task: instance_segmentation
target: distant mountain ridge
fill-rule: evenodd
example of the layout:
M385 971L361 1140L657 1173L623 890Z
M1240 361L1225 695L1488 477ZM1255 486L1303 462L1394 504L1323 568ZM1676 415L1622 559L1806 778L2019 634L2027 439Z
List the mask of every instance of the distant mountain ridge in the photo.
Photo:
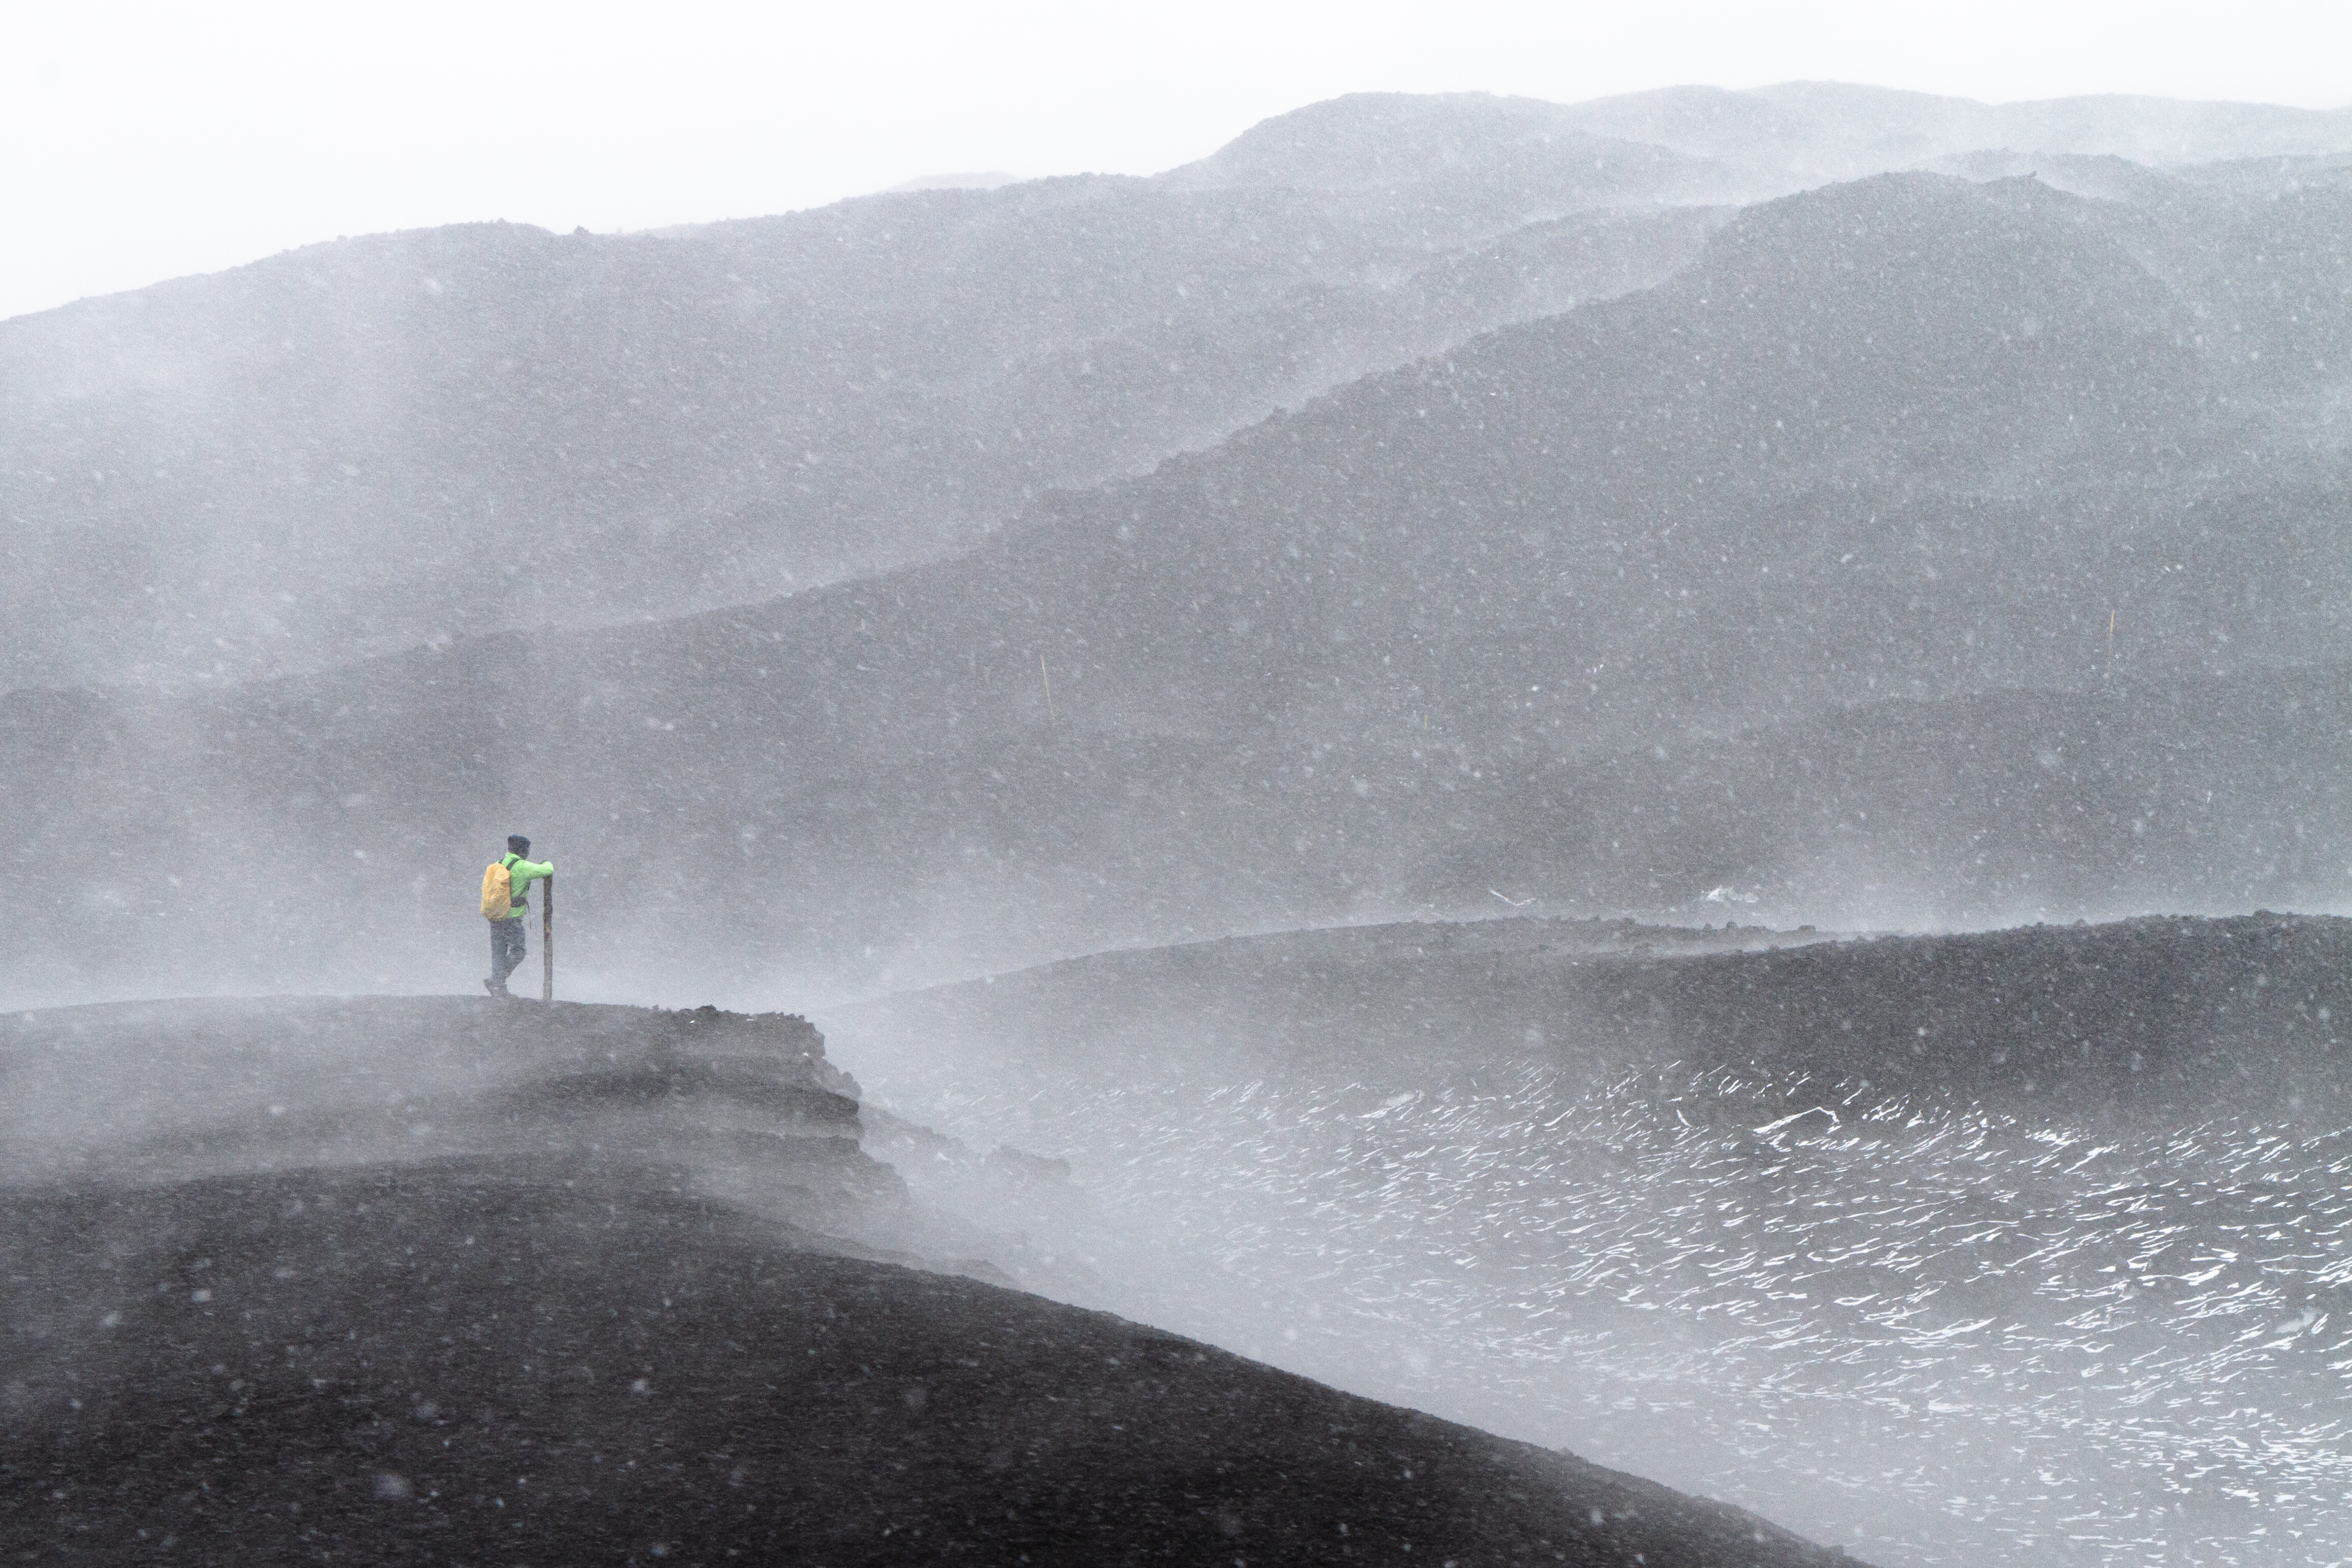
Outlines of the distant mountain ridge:
M1979 147L2118 157L2156 164L2189 164L2258 157L2299 157L2344 152L2352 146L2352 109L2316 110L2265 104L2187 101L2142 96L2105 95L1992 104L1922 93L1833 82L1792 82L1742 91L1706 88L1676 88L1571 105L1576 123L1590 132L1667 146L1692 157L1767 156L1793 148L1822 174L1844 178L1904 165L1892 160L1936 157Z
M323 666L441 638L546 623L606 624L745 602L969 547L1048 492L1132 476L1362 375L1452 348L1484 330L1654 284L1688 262L1727 207L1885 170L2047 153L2105 193L2131 175L2081 167L2084 158L2303 160L2352 152L2352 120L2340 113L2110 99L1996 107L1857 88L1800 84L1741 94L1688 88L1568 107L1480 95L1348 97L1268 120L1207 159L1147 181L1088 177L871 197L814 212L646 235L593 237L483 225L317 246L242 269L0 322L0 685L236 678ZM2191 269L2216 215L2204 210L2150 236ZM2299 244L2340 246L2339 214L2321 203Z
M2081 158L2118 158L2158 167L2260 158L2308 158L2352 152L2352 111L2123 96L2100 96L1999 104L1833 82L1796 82L1753 89L1678 87L1570 104L1478 93L1424 95L1362 92L1324 101L1263 122L1207 158L1160 177L1190 184L1265 184L1324 189L1400 186L1495 166L1495 148L1507 149L1502 169L1533 161L1583 162L1598 173L1664 154L1691 162L1692 174L1750 201L1821 183L1924 166L1935 160L1995 151Z
M817 211L654 235L561 236L497 224L340 241L236 270L0 323L1 685L254 675L333 664L456 634L542 623L610 623L751 601L969 546L1045 492L1134 473L1370 370L1398 365L1487 328L1654 282L1685 261L1719 215L1699 208L1600 213L1625 194L1570 171L1541 187L1365 194L1201 189L1099 176L872 197Z
M2343 670L2352 656L2343 391L2352 375L2352 187L2315 166L2096 173L2116 195L2076 196L2020 175L1876 174L1744 209L1575 216L1515 229L1445 275L1531 316L1347 384L1131 477L1043 494L962 551L800 592L669 620L474 632L344 667L205 692L19 689L0 704L0 774L19 826L0 883L23 986L329 968L350 985L425 971L470 984L476 933L442 895L472 885L474 849L521 826L583 867L578 960L631 983L862 988L915 973L972 972L1109 944L1458 909L1498 891L1556 913L1669 909L1727 883L1758 892L1789 920L1987 923L2038 913L2325 904L2342 895ZM350 847L353 914L327 923L311 894L269 878L284 841ZM1564 312L1534 310L1528 282L1577 271L1624 287ZM1050 183L940 202L1095 201ZM1509 202L1490 193L1448 222L1496 222ZM1637 289L1640 268L1686 244L1692 258ZM1107 323L1118 301L1091 296L1066 308Z

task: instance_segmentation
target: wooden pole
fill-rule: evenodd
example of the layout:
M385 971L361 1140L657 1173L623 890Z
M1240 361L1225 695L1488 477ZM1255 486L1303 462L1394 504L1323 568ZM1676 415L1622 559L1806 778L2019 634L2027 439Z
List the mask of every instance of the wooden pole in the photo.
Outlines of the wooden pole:
M553 878L551 873L543 880L542 928L542 961L543 972L542 1002L551 1004L553 998L554 958L553 954Z

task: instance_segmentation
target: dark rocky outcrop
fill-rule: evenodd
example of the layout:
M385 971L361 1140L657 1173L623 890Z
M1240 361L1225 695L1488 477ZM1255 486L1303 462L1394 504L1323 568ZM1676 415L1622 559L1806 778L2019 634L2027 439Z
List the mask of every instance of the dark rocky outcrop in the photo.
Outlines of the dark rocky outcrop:
M127 1003L0 1017L0 1180L153 1183L251 1170L509 1159L689 1184L703 1176L774 1186L779 1218L816 1229L857 1228L902 1196L893 1174L859 1155L856 1084L825 1060L823 1039L804 1019L582 1005L383 997Z

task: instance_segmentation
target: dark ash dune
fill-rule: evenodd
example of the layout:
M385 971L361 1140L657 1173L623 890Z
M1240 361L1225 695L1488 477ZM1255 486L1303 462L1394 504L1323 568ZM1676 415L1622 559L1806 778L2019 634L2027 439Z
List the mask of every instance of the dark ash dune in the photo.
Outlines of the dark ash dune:
M1755 1518L1573 1459L1319 1386L1176 1336L961 1278L849 1255L871 1249L812 1228L888 1210L895 1178L856 1152L856 1103L802 1020L426 1000L93 1008L11 1018L0 1051L11 1113L0 1202L1 1550L25 1562L918 1562L960 1552L1006 1563L1218 1560L1801 1564L1836 1559ZM148 1097L112 1096L103 1121L60 1126L59 1071L88 1087L108 1071L145 1081Z
M1553 1454L1325 1389L1177 1337L971 1281L796 1250L723 1206L625 1187L517 1180L503 1172L424 1166L216 1179L128 1195L8 1197L9 1275L40 1281L36 1299L11 1286L10 1427L0 1466L0 1535L16 1561L117 1562L136 1558L295 1562L631 1561L919 1562L961 1552L1000 1562L1195 1561L1211 1552L1278 1561L1811 1563L1835 1559L1753 1519Z
M1741 929L1675 932L1614 921L1433 923L1276 935L1097 956L821 1013L874 1103L984 1147L1003 1139L1067 1164L1092 1207L1020 1205L1021 1222L1095 1260L1087 1299L1332 1382L1725 1498L1883 1563L2120 1568L2162 1559L2318 1568L2352 1535L2340 1475L2346 1357L2352 1356L2352 1198L2347 1197L2352 921L2257 915L1863 940ZM957 1201L944 1165L912 1163L915 1187Z
M826 1010L829 1022L873 1072L887 1072L904 1048L1018 1062L1023 1073L1091 1082L1176 1072L1412 1088L1499 1061L1542 1058L1592 1079L1675 1065L1811 1083L1814 1094L1998 1105L2101 1123L2172 1124L2231 1113L2323 1133L2352 1118L2352 919L2263 915L2221 919L2175 917L1942 936L1835 938L1750 926L1706 932L1613 922L1518 919L1339 928L1095 956L1024 972Z

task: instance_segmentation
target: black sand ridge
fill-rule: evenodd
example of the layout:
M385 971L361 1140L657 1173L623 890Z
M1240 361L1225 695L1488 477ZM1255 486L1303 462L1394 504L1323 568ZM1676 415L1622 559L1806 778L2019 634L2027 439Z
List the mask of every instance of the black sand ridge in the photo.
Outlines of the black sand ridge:
M0 1187L0 1556L10 1562L341 1563L1322 1562L1794 1564L1835 1557L1740 1512L1537 1448L1337 1392L1163 1333L965 1279L839 1254L839 1242L696 1191L696 1164L549 1145L550 1104L708 1097L727 1074L687 1065L667 1078L599 1049L627 1093L583 1092L577 1064L541 1040L557 1094L522 1095L532 1148L139 1182L136 1166ZM396 1058L425 1018L495 1029L513 1016L486 1004L387 1002L386 1056ZM73 1009L11 1021L8 1082L22 1077L36 1027L69 1034ZM606 1046L631 1009L569 1009ZM171 1009L142 1013L149 1043L169 1047ZM215 1030L235 1007L187 1009ZM356 1022L372 1004L333 1004Z
M1735 926L1713 932L1612 922L1516 918L1331 928L1117 952L827 1009L824 1023L853 1048L935 1038L984 1061L1002 1055L1043 1073L1076 1076L1242 1070L1286 1078L1416 1087L1505 1061L1538 1058L1599 1077L1631 1070L1716 1071L1810 1082L1863 1103L1903 1096L2020 1110L2057 1108L2085 1124L2184 1125L2230 1114L2324 1132L2343 1123L2352 1092L2352 919L2263 912L2224 918L2168 916L1948 935L1849 937Z

